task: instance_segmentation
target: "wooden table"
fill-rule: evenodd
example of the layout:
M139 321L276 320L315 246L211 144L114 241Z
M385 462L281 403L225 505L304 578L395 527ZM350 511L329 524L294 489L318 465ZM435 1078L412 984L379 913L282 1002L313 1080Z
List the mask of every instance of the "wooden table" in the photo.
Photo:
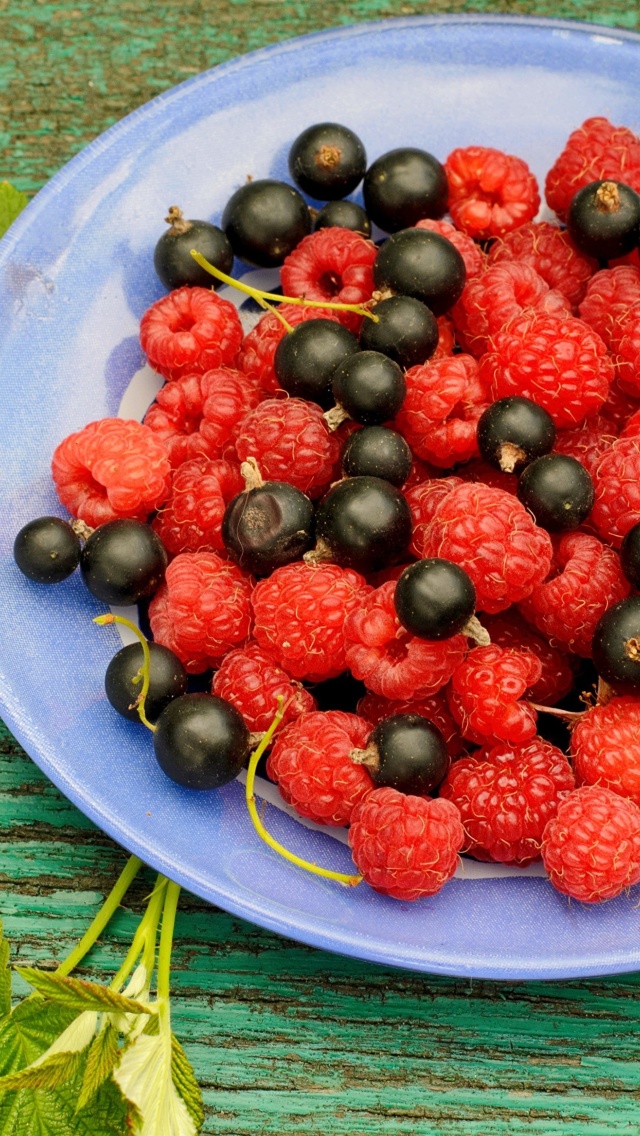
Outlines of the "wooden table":
M579 982L513 984L442 979L390 970L312 950L249 925L184 894L178 918L175 957L175 1025L205 1090L206 1132L231 1136L521 1136L611 1136L640 1130L640 1045L638 1034L637 976ZM499 11L586 19L640 30L638 0L435 0L431 3L391 0L163 0L0 0L0 174L31 193L99 132L144 101L192 74L249 49L323 27L386 16L441 11ZM0 911L19 960L46 963L66 953L97 909L125 859L123 852L60 795L2 728L0 732L0 870L4 887ZM107 975L133 925L136 902L148 891L150 874L138 884L101 944L92 952L86 973Z

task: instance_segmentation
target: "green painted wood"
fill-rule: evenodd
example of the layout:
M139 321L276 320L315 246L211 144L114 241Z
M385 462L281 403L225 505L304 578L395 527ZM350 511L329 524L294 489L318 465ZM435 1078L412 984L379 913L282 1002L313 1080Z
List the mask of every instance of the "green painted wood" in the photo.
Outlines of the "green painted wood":
M323 953L274 936L183 894L177 922L174 977L174 1023L204 1088L209 1135L227 1136L636 1136L640 1128L639 975L585 982L506 984L443 979L391 970ZM640 30L640 9L634 0L485 0L415 3L398 0L189 0L56 0L0 0L0 174L31 194L69 158L106 127L160 91L235 54L319 28L361 20L429 11L498 11L577 18ZM65 800L0 726L0 909L16 960L54 966L80 936L124 862L124 853ZM81 972L103 978L112 974L153 877L149 872L136 886Z

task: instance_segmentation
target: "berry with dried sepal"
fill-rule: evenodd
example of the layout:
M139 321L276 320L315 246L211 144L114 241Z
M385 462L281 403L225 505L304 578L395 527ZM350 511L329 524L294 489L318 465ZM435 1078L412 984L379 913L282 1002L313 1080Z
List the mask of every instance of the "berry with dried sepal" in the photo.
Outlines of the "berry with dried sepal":
M183 694L171 701L158 718L153 736L155 756L163 772L178 784L190 789L207 790L219 788L235 779L247 760L249 753L249 732L241 716L236 709L223 699L204 693Z
M267 576L280 567L300 559L313 546L314 532L314 510L312 502L302 491L285 481L262 481L255 463L246 462L242 469L247 481L246 488L228 503L222 522L222 539L231 558L245 571L256 576Z
M577 190L597 180L623 180L640 193L640 138L628 128L615 126L603 116L588 118L580 127L571 134L563 151L547 174L545 186L546 199L550 208L563 220Z
M332 122L323 122L308 127L294 141L289 152L288 161L289 171L296 185L305 193L316 199L325 201L341 199L353 191L362 179L366 169L366 153L360 138L348 127Z
M478 448L483 458L495 468L508 473L521 470L526 464L550 452L553 448L556 436L556 429L551 415L531 399L513 396L497 400L483 412L478 422L477 431Z
M592 642L592 653L595 666L601 678L617 690L623 692L636 693L640 692L640 596L630 596L609 608L601 617L595 629Z
M167 289L172 290L185 286L207 288L220 286L220 282L213 279L190 255L193 247L219 270L229 274L233 264L233 250L225 233L217 226L205 221L185 219L179 206L171 206L166 219L169 229L162 234L156 244L154 252L154 265L156 273Z
M364 350L351 356L335 370L332 381L332 389L337 406L355 421L365 426L379 425L393 418L402 405L407 390L401 366L385 354L374 350Z
M76 569L80 561L82 546L79 538L69 523L55 516L44 516L28 522L18 533L14 541L13 554L17 566L26 577L39 584L55 584L67 579Z
M567 228L575 243L582 252L600 260L611 260L625 255L640 244L640 197L636 191L621 181L604 180L592 182L577 191L570 204L567 217Z
M404 570L397 582L394 598L395 610L402 626L412 634L422 638L434 640L446 639L462 631L475 612L476 596L475 588L467 572L456 564L443 558L421 559Z
M378 723L369 737L365 748L352 750L350 757L352 761L367 768L375 785L379 787L391 787L403 793L425 796L439 786L449 769L449 758L445 741L441 732L435 724L417 713L393 714Z
M375 726L386 718L399 714L419 715L435 725L443 736L449 757L453 760L466 752L466 742L462 737L449 709L444 690L419 698L410 698L406 700L389 699L368 691L357 704L357 713Z

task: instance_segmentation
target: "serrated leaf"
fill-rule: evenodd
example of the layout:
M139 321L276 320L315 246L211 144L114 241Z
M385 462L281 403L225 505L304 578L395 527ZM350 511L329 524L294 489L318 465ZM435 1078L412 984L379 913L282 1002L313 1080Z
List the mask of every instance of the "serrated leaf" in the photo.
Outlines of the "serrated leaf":
M0 182L0 237L4 234L26 205L28 200L25 194L14 187L7 181Z
M11 972L8 966L9 960L10 949L8 941L4 938L2 922L0 919L0 1017L9 1014L11 1010Z
M120 1059L121 1051L118 1042L118 1035L116 1029L108 1022L92 1043L89 1049L81 1087L76 1106L76 1112L85 1108L116 1067Z
M0 1020L0 1075L4 1075L25 1067L41 1056L74 1020L77 1014L52 1002L39 999L27 998L14 1009L11 1015Z
M58 1091L30 1090L4 1094L0 1099L0 1136L124 1136L135 1131L137 1115L112 1082L108 1081L102 1086L89 1108L78 1116L73 1115L79 1084L79 1074L66 1087Z
M6 1092L21 1089L56 1089L66 1084L76 1074L83 1059L82 1052L57 1052L35 1064L14 1072L0 1079L0 1092Z
M205 1117L201 1090L188 1057L174 1033L171 1034L171 1069L174 1086L185 1104L198 1132L203 1126Z
M197 1136L196 1126L184 1101L175 1088L172 1075L172 1052L171 1035L165 1028L155 1036L142 1033L125 1049L120 1063L113 1076L125 1098L136 1106L141 1116L140 1136Z
M17 972L42 995L67 1008L79 1012L83 1011L149 1014L155 1013L154 1008L139 1001L127 997L97 983L52 973L41 971L31 967L16 967Z

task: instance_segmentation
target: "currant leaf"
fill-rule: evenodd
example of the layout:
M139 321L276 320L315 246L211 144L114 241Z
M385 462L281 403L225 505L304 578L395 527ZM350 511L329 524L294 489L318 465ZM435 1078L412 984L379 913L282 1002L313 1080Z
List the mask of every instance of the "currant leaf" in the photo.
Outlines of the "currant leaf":
M28 200L25 194L14 187L7 181L0 182L0 237L3 235L26 205Z
M155 1013L153 1008L138 1001L127 997L99 984L53 973L44 972L31 967L16 967L17 972L40 993L66 1008L78 1011L84 1011L149 1014Z

